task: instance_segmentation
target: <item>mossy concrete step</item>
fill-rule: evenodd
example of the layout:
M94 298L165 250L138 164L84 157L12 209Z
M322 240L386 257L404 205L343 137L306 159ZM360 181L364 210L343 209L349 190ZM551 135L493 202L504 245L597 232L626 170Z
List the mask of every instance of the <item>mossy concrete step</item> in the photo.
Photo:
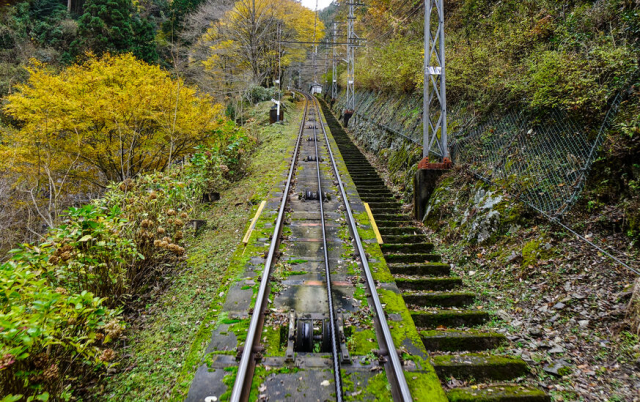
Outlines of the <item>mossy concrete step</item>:
M371 202L391 202L395 200L395 198L393 197L389 197L377 195L372 195L360 194L360 198L364 201L368 203Z
M352 160L348 160L347 162L347 166L351 174L356 173L369 173L378 175L378 172L373 168L369 165L362 164Z
M382 219L376 218L376 214L389 212L391 213L398 212L398 208L371 208L371 212L373 212L373 215L379 228L380 226L389 227L393 227L401 225L408 226L412 226L415 224L406 220L401 220L389 221Z
M357 185L357 190L360 192L368 192L366 191L373 192L383 191L387 190L387 186L370 185L372 186L366 185Z
M377 185L384 186L384 188L388 190L388 189L384 183L384 181L379 176L363 175L359 175L355 174L357 175L351 175L352 179L356 184L361 183L365 184L369 184L371 183Z
M385 210L381 209L377 209L372 211L377 223L378 221L385 222L405 222L412 223L406 215L398 214L396 210L391 210L387 209Z
M379 245L384 253L418 253L429 252L433 251L434 247L432 243L415 243L411 244L385 244Z
M358 192L360 196L379 197L384 196L382 197L394 198L395 200L395 195L389 191L387 190L358 190ZM395 206L397 205L392 205Z
M527 374L529 370L527 364L521 359L512 358L472 353L467 354L453 355L440 355L431 357L431 362L435 369L439 377L443 380L450 376L459 379L468 379L472 378L478 381L504 381L513 379Z
M483 324L490 319L489 314L483 311L471 310L446 310L442 309L435 312L428 312L416 311L410 312L416 326L429 329L435 329L441 326L446 328L461 327L471 327Z
M507 385L493 384L486 387L470 387L453 389L447 392L447 396L450 402L551 402L551 398L541 390L531 387L527 387L515 385Z
M367 185L371 183L377 186L384 186L385 189L389 190L385 183L384 179L378 175L369 174L353 172L350 171L349 173L354 182L360 182L364 185Z
M376 221L377 222L382 220L377 218L376 216L381 215L396 214L398 213L398 209L397 207L394 207L390 208L380 208L372 209L372 212ZM382 219L383 222L385 220L383 219Z
M381 181L380 177L379 176L358 174L351 174L352 180L353 178L354 183L357 183L359 181L363 182L370 181L374 180ZM390 192L391 191L387 189L386 187L386 191Z
M380 178L352 176L353 181L356 185L359 191L378 191L391 192L389 189Z
M397 275L433 276L449 276L451 268L449 264L434 262L436 263L414 264L406 264L400 263L392 264L388 264L391 273Z
M488 333L475 330L462 331L450 330L430 330L428 331L420 331L421 338L426 349L432 351L448 351L452 352L459 351L482 351L496 348L507 341L504 335L496 333Z
M407 294L403 294L403 297L406 303L412 305L426 307L462 307L470 305L475 302L476 293L468 292L442 292L437 291L433 292L415 293Z
M385 228L406 227L413 227L414 223L408 220L402 221L403 220L392 221L382 220L376 219L376 221L378 228Z
M364 180L353 179L353 183L355 184L357 189L360 190L361 187L364 187L364 192L368 191L370 195L371 194L383 191L388 189L384 186L384 184L375 183L374 184L372 180L368 180L364 181Z
M348 166L348 170L351 177L372 178L383 180L381 176L374 170L354 169L353 167L349 168Z
M426 235L422 234L414 234L410 235L382 235L383 243L419 243L426 242L428 239Z
M388 189L385 184L383 180L380 178L364 178L352 177L353 181L356 185L357 186L360 184L371 186L373 185L382 187L386 189Z
M441 256L439 254L423 253L418 254L387 254L384 256L386 261L391 264L398 263L415 263L438 262L441 260Z
M381 221L387 221L384 219L378 217L384 215L398 215L400 210L400 205L395 202L384 202L375 204L379 204L373 208L369 202L369 205L373 214L376 219L376 222Z
M452 290L461 286L462 282L461 278L453 277L438 277L434 278L424 278L414 279L396 278L396 284L400 290L435 291Z
M370 207L372 211L374 211L380 208L388 209L392 208L396 208L399 213L399 211L402 205L400 202L396 201L392 201L390 202L379 202L369 203L369 207Z
M397 213L400 207L400 204L398 204L393 194L386 194L383 192L365 192L357 191L361 199L367 199L383 197L385 198L384 200L372 202L367 202L370 204L374 203L377 204L386 204L385 208L390 209L389 213ZM374 209L372 207L372 212Z
M420 229L419 229L415 227L399 227L391 228L379 227L379 232L383 235L407 235L416 234L420 233Z

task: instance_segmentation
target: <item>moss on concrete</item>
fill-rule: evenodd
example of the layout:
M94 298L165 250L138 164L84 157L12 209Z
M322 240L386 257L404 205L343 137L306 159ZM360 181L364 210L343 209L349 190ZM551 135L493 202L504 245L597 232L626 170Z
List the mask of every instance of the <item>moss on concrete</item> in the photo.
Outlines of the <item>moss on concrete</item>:
M457 389L453 389L446 394L450 402L484 402L507 401L524 399L528 402L550 402L550 397L540 390L516 385L501 385L490 386L485 388L473 387Z
M276 327L265 326L263 332L262 337L263 343L267 346L264 353L266 357L274 356L284 356L286 351L282 348L281 339L281 332L280 328Z
M472 378L481 381L489 380L498 381L510 380L528 373L528 368L525 362L521 359L516 359L507 357L474 353L468 353L461 355L438 355L431 358L436 370L441 377L450 376L461 379L463 378L467 379Z
M376 332L372 329L364 329L366 330L357 331L353 332L347 340L347 345L349 352L352 357L359 356L363 356L368 354L375 349L378 349L378 344L376 341Z
M421 349L423 348L422 342L419 334L413 322L410 311L408 309L401 295L389 290L383 289L378 289L378 294L387 314L398 314L402 317L402 321L398 322L389 322L394 344L398 346L398 347L404 344L407 339L415 346Z

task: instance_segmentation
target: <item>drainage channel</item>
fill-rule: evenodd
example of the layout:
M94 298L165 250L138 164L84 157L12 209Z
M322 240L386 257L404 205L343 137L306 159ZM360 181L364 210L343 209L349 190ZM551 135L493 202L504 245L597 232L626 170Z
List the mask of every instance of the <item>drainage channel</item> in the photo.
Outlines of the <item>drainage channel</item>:
M420 336L425 348L430 352L430 361L442 381L453 378L474 384L466 387L453 387L446 392L450 401L517 401L546 402L551 400L543 391L509 382L527 374L529 370L525 362L518 358L498 357L486 352L507 343L504 335L479 331L474 329L491 318L486 311L468 308L475 302L475 294L462 290L462 279L451 275L450 266L441 262L441 257L433 252L434 248L412 218L403 213L401 204L356 145L352 141L326 105L322 105L330 129L361 199L369 204L383 241L380 248L406 303L410 307L412 320L420 330Z
M264 212L252 221L245 245L235 252L233 264L245 264L242 273L229 288L223 308L216 321L206 324L212 326L211 337L188 393L187 401L231 401L280 400L291 401L320 400L446 401L434 369L425 360L427 356L405 305L384 261L368 256L382 254L367 222L362 216L364 209L341 159L330 133L326 132L320 107L315 99L306 96L307 102L287 173L265 204Z

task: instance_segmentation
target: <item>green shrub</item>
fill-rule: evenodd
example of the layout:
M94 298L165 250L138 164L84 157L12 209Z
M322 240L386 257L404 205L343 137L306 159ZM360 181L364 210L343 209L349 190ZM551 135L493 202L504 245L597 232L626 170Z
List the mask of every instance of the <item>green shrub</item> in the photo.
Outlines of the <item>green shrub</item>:
M69 209L63 224L51 230L41 244L25 244L12 251L11 259L0 266L0 391L11 400L70 400L74 382L83 382L114 360L117 352L109 348L110 342L119 337L124 328L119 318L121 309L128 308L127 302L141 296L163 277L171 276L172 271L185 256L184 241L187 223L194 215L205 191L220 190L242 176L246 158L254 142L230 121L213 134L216 144L208 148L199 147L189 162L171 167L165 172L153 172L109 186L104 197L82 207Z
M194 183L194 185L201 186L198 190L204 192L219 190L227 186L231 182L239 179L243 172L247 161L244 156L247 152L255 143L248 137L244 131L236 127L232 122L228 122L221 130L227 133L225 142L209 148L202 146L197 147L195 152L190 161L191 165L187 172L188 176Z
M25 261L32 269L41 271L50 286L64 288L74 293L90 292L100 297L108 298L109 304L116 304L127 289L128 272L142 257L137 251L134 242L122 234L127 222L123 219L121 210L117 207L107 210L96 203L68 210L68 218L64 224L51 230L46 241L38 246L24 245L14 252L13 260Z
M47 400L49 395L69 400L70 390L64 387L65 378L72 367L75 374L107 365L115 358L115 352L107 345L120 335L123 328L118 319L116 310L105 308L102 304L103 300L88 292L73 293L62 287L54 288L49 282L48 272L41 269L35 270L26 255L18 253L11 262L0 265L0 387L5 395L10 394L29 396L41 396L35 400Z
M265 101L278 98L278 89L274 87L266 88L261 86L255 85L246 90L244 97L245 100L254 104Z

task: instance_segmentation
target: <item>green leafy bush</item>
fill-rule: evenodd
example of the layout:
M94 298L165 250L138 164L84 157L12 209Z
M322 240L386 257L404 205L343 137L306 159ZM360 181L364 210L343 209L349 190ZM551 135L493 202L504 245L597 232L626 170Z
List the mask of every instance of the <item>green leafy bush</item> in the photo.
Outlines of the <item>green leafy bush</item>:
M232 122L228 122L218 131L226 133L225 137L227 141L208 148L203 146L197 147L195 152L191 159L191 166L188 170L188 176L193 181L193 185L199 186L198 190L204 193L209 191L220 190L241 177L247 162L245 156L248 150L255 144L253 140L247 136L245 132L237 127Z
M128 287L128 272L143 257L137 252L135 243L123 233L126 223L119 208L114 206L110 211L97 203L67 210L68 218L64 224L51 230L45 242L37 246L26 244L18 250L14 250L13 261L19 260L29 264L32 269L40 271L50 286L65 288L69 291L79 293L88 291L100 297L109 298L110 305L117 303Z
M266 101L273 99L278 98L278 89L274 87L270 88L266 88L258 85L254 85L246 90L244 96L245 100L254 104L261 102Z
M117 352L109 347L111 342L119 337L124 329L119 313L128 306L127 302L141 296L163 277L171 276L172 271L185 256L185 242L188 222L195 214L204 192L224 188L243 175L246 157L254 143L243 131L230 122L223 125L213 135L216 140L210 148L199 147L190 160L175 165L165 172L154 172L110 186L103 197L85 206L68 209L64 224L51 230L41 244L25 244L12 251L10 260L0 266L0 388L8 400L69 400L72 396L74 381L83 382L114 360Z
M118 311L102 306L103 300L88 292L73 293L62 287L55 288L50 284L48 272L40 269L35 270L28 255L17 253L13 260L0 265L0 382L3 393L33 397L40 396L35 400L47 400L49 395L58 396L62 399L70 399L70 390L63 385L71 367L76 374L107 365L115 356L115 352L107 345L120 335L123 328L117 317Z

